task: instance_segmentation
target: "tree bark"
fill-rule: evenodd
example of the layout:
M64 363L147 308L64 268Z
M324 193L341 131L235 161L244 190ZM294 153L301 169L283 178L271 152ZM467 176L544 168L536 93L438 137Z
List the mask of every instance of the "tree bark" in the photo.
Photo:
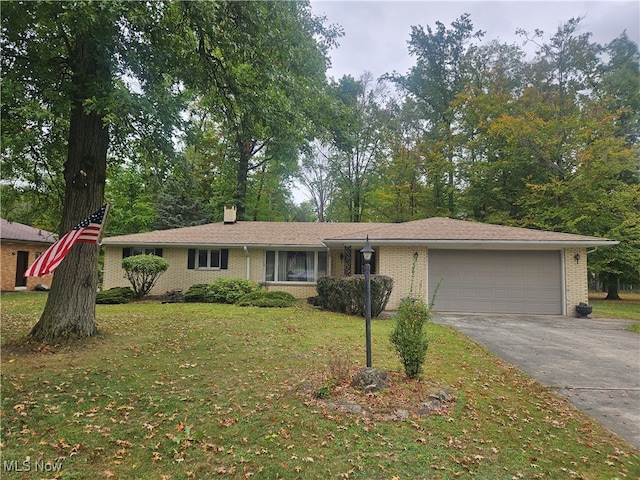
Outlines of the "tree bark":
M621 300L620 296L619 295L617 282L613 281L608 284L607 289L607 295L604 300Z
M237 168L236 187L235 199L237 210L237 220L245 220L246 214L247 180L248 182L249 167L249 163L253 153L253 142L250 140L246 140L238 133L236 136L236 142L239 148L240 157Z
M64 174L66 183L64 208L60 234L64 234L103 205L107 154L109 135L100 113L94 109L86 111L84 101L90 98L104 99L111 86L110 60L105 50L90 32L78 35L70 56L73 72L72 80L73 88L68 150ZM50 291L41 317L30 333L31 337L38 341L53 343L59 340L89 337L97 333L95 318L95 302L97 290L99 245L94 244L75 244L54 274Z

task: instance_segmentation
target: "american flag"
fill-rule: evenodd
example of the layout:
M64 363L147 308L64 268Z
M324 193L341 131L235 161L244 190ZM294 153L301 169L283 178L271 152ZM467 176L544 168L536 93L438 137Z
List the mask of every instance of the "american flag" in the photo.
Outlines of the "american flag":
M27 270L24 275L26 277L41 277L53 272L63 260L71 248L76 243L97 243L100 239L107 209L107 203L101 209L95 212L78 224L44 252L37 259Z

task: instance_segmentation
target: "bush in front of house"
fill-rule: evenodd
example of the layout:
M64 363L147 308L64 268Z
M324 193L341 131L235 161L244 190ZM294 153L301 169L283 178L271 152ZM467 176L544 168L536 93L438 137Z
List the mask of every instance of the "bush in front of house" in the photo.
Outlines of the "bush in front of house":
M184 296L185 302L196 303L223 303L234 304L241 298L250 293L259 291L261 287L258 283L250 280L226 278L220 278L208 284L193 284L187 291Z
M205 301L211 303L219 303L234 304L242 297L247 294L260 290L261 286L254 281L244 279L220 278L207 285L206 292Z
M422 373L423 365L426 359L426 354L428 346L428 340L424 326L430 319L430 306L420 299L410 298L402 300L397 313L396 324L389 338L399 356L404 368L405 374L408 378L416 378Z
M126 257L122 261L122 267L125 271L125 275L132 285L137 298L140 298L149 293L159 277L163 273L168 269L169 265L168 261L161 257L154 255L144 254Z
M185 302L194 303L203 303L207 302L206 296L207 294L207 284L195 284L190 287L184 295Z
M349 315L355 315L364 316L365 308L365 282L363 275L345 277L322 277L317 281L318 305L328 310ZM393 278L383 275L371 275L371 317L377 317L386 307L393 288Z
M283 308L292 306L296 300L292 294L282 291L255 291L243 296L238 300L237 305L242 306L252 306L270 308Z
M108 290L98 292L96 296L96 304L124 304L128 303L135 298L135 292L131 288L127 287L115 287Z

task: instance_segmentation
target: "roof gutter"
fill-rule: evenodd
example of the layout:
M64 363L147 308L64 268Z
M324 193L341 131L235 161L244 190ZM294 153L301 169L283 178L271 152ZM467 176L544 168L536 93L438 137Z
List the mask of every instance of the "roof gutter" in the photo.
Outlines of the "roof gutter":
M109 241L105 239L102 244L106 246L133 246L146 245L160 247L196 248L200 247L207 248L213 247L224 248L261 248L282 249L286 248L297 249L323 249L327 247L324 243L314 244L273 244L269 243L259 244L232 244L212 243L166 242L147 242L125 241Z
M386 245L403 246L413 246L420 245L437 248L488 248L492 247L509 248L545 247L552 248L583 247L582 248L619 245L620 241L595 239L582 241L572 240L549 241L545 240L494 240L416 239L369 239L373 245L382 246ZM209 248L213 246L221 248L241 248L300 249L317 249L341 247L348 245L364 245L364 238L356 239L342 239L336 240L328 239L319 244L274 244L270 243L250 244L231 244L175 242L153 242L111 241L104 239L102 245L107 246L129 246L141 244L160 247L188 247L193 248L202 247Z
M371 244L380 246L389 245L412 246L419 245L430 246L440 248L482 248L499 247L502 249L511 247L520 249L530 247L544 247L551 248L612 246L620 243L618 241L597 239L580 241L574 240L561 240L557 241L539 240L463 240L445 239L441 240L379 239L370 239ZM364 243L364 239L351 239L349 240L325 240L324 243L329 247L337 247L352 244L359 245Z

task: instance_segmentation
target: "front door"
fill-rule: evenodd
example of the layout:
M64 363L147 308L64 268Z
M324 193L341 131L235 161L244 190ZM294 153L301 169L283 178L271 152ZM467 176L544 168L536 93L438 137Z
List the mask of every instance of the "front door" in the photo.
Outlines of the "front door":
M24 274L28 267L28 263L29 251L18 251L17 254L16 275L15 284L16 287L26 287L27 283L27 280Z

